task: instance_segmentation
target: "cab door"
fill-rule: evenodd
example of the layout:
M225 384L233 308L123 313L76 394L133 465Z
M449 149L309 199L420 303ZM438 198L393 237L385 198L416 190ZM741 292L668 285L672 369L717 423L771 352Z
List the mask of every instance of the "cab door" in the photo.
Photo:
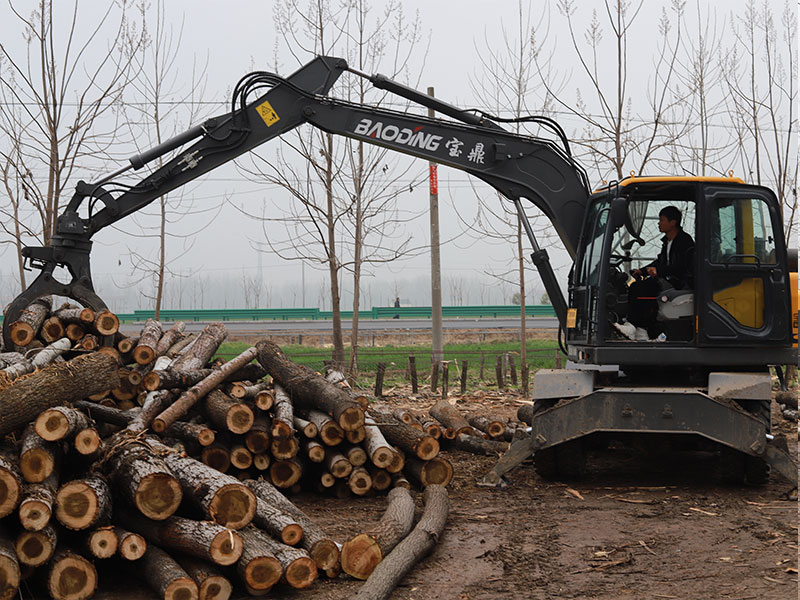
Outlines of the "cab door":
M784 342L788 340L789 296L787 284L787 266L781 219L777 200L772 192L763 187L732 185L705 187L703 224L698 229L698 250L703 258L700 262L703 271L696 279L696 291L699 298L698 319L699 341L701 345L725 345L732 342L765 343Z

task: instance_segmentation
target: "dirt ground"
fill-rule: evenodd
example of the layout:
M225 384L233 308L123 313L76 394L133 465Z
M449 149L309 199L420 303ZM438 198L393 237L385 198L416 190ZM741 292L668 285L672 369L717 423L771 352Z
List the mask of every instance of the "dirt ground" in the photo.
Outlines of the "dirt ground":
M455 466L455 477L450 489L451 511L444 535L431 555L410 572L391 596L392 600L465 600L587 598L720 599L793 598L797 596L798 502L787 494L791 486L780 478L760 488L728 486L713 477L715 457L707 456L674 456L655 462L628 451L610 450L590 457L590 476L580 483L549 482L538 477L529 463L508 474L509 485L501 491L476 487L475 482L495 460L454 450L442 452ZM301 494L293 499L330 533L341 541L380 518L385 506L385 497L320 500L318 496ZM319 581L307 591L281 590L280 598L346 599L356 592L361 583L344 577ZM491 404L495 412L514 415L518 398L494 396L468 397L459 403L460 407ZM797 444L796 426L783 420L776 408L775 427L790 438L793 450ZM418 407L427 408L433 399L420 399Z

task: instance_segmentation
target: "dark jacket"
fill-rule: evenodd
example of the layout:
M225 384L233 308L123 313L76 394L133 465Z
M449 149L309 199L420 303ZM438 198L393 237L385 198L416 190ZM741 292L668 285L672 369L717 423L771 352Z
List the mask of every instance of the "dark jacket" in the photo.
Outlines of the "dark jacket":
M673 241L668 254L667 249L669 241L665 235L662 239L662 248L656 260L646 267L656 267L658 277L665 279L676 289L688 289L694 287L694 242L691 236L681 228Z

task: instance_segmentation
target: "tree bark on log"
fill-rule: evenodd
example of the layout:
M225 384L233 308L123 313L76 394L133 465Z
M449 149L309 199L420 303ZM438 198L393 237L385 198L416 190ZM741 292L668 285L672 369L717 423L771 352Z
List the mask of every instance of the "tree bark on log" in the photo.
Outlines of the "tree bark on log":
M226 430L236 434L245 434L251 429L255 417L253 411L247 404L237 401L218 389L214 389L205 397L204 408L205 413L211 423L220 430Z
M158 595L162 600L198 600L198 588L196 584L172 557L163 550L149 543L143 557L135 563L139 574Z
M345 432L341 427L326 414L320 411L311 409L302 413L310 422L316 426L320 440L328 446L338 446L345 438Z
M185 414L201 398L205 396L224 380L226 376L242 367L255 358L256 354L256 348L249 348L233 359L218 369L214 370L210 375L188 390L177 400L157 417L153 422L153 430L161 432Z
M487 440L473 435L459 434L454 441L457 448L476 454L489 455L501 455L507 451L509 446L508 443L494 440Z
M21 575L18 559L13 544L6 536L5 531L0 531L0 600L11 600L17 596Z
M95 475L81 479L77 479L62 485L56 493L56 508L55 515L59 522L67 528L73 530L83 530L100 524L111 516L112 495L108 484L104 478Z
M139 560L145 553L147 546L146 540L141 535L118 526L114 526L114 531L118 539L118 552L121 557L126 560L131 561Z
M172 359L175 359L182 354L189 351L190 346L194 344L199 336L199 333L191 333L174 343L167 351L165 355Z
M241 535L236 531L224 527L215 523L196 521L177 516L172 516L163 521L156 522L131 513L122 511L115 517L122 527L142 535L148 542L166 550L173 550L223 566L228 566L237 562L241 556L243 547Z
M162 434L165 437L175 438L184 442L191 443L196 443L203 447L207 447L214 443L216 436L215 432L211 429L203 424L184 421L177 421L168 427Z
M291 399L284 389L277 383L274 387L274 398L272 427L271 434L273 438L289 438L294 436L294 411Z
M415 457L408 457L404 468L404 472L419 484L423 489L429 485L434 484L446 486L451 482L454 474L454 470L452 464L446 459L438 456L428 461L424 461L420 460Z
M0 449L0 519L10 514L15 510L23 495L20 473L19 461L13 449L4 447Z
M289 515L278 507L267 501L260 496L257 496L256 509L253 520L254 524L274 537L281 540L285 544L292 546L297 545L303 537L304 532L302 526L297 522L295 518Z
M23 530L18 536L15 543L15 549L19 562L24 565L35 568L47 563L53 556L56 550L57 542L57 532L50 524L48 526L39 531L31 531Z
M467 419L469 424L476 429L488 434L492 438L501 438L504 434L506 427L504 423L497 419L488 418L482 415L474 415Z
M130 421L126 427L130 432L139 432L144 431L150 427L154 418L167 407L174 397L177 395L174 390L161 390L153 392L149 392L146 396L141 408L137 415Z
M61 448L57 443L44 441L35 431L33 424L29 424L23 432L20 448L20 458L19 462L20 472L26 482L35 483L40 483L51 476L61 455Z
M456 435L464 433L465 434L475 435L475 431L456 407L452 405L446 400L441 400L429 409L429 414L439 421L447 427L456 430Z
M372 417L367 416L365 419L365 449L371 460L374 465L380 468L385 468L391 465L394 456L394 452L392 448L386 440Z
M189 557L181 556L176 559L179 564L195 582L198 586L199 600L229 600L233 590L232 583L211 565L203 561Z
M244 484L267 503L293 518L302 527L303 535L300 545L309 552L320 570L330 569L339 562L340 553L338 545L327 536L320 527L301 510L283 495L275 486L264 480L245 480Z
M35 300L25 309L21 313L19 319L15 322L10 324L9 329L10 338L13 343L22 347L26 347L33 341L52 308L52 297L46 296Z
M377 566L364 584L352 598L354 600L386 600L392 591L414 565L432 550L444 530L449 511L449 501L446 489L438 485L431 485L425 489L423 496L425 507L422 517L412 532L395 547Z
M214 371L211 369L199 369L190 371L160 370L154 369L145 375L143 379L143 387L148 391L155 391L161 389L186 389L198 383Z
M56 489L58 485L58 478L54 474L40 483L28 483L23 488L18 512L21 525L27 530L34 531L39 531L45 528L50 522L55 501Z
M115 490L134 506L147 518L155 520L165 520L176 512L183 498L181 485L163 460L146 441L132 435L126 430L115 435L109 440L108 449L104 458L105 467L115 486Z
M276 541L264 532L250 524L245 530L245 534L253 539L258 539L260 544L270 552L280 563L283 570L283 578L292 588L303 589L311 586L317 577L318 570L314 561L304 550L286 545Z
M395 488L388 493L387 500L388 504L386 510L378 523L364 532L349 539L343 546L341 552L341 562L343 571L355 578L366 580L378 565L400 541L408 535L413 528L415 508L414 500L410 492L403 488Z
M51 562L51 567L48 578L48 590L53 600L85 600L91 597L96 590L98 581L97 573L93 565L83 557L70 551L59 549Z
M77 307L73 308L65 308L59 309L53 312L53 316L59 319L63 324L77 324L85 328L91 326L95 320L95 312L90 308L84 308Z
M191 371L204 368L214 355L228 334L227 330L222 323L211 323L204 328L202 332L195 340L187 351L179 356L171 368L175 371Z
M296 416L295 415L293 421L295 430L301 433L305 438L312 439L318 436L319 431L316 425L309 421Z
M253 492L233 477L221 473L194 459L181 456L176 452L156 441L150 443L159 451L167 465L180 483L184 493L192 502L202 509L207 518L219 524L232 529L240 529L251 521L255 512L256 502Z
M61 406L57 406L43 411L37 418L35 422L34 428L37 434L43 439L47 441L58 441L64 439L72 439L79 431L90 427L91 423L85 414L73 408Z
M335 421L346 431L363 426L364 420L364 412L360 405L351 399L347 393L304 366L298 365L289 360L276 344L268 341L262 341L257 343L258 361L291 396L295 403L310 408L315 408L333 416Z
M178 321L168 330L162 334L155 348L156 354L158 356L162 356L166 354L172 346L174 346L184 335L186 324L182 321Z
M279 581L283 573L283 568L280 562L264 545L261 536L255 533L259 530L248 526L242 532L242 536L244 547L242 555L237 564L237 571L240 577L249 589L262 591L268 590Z
M379 412L373 409L371 413L382 434L389 443L417 456L423 460L429 460L439 454L439 444L435 439L395 418L389 413Z
M116 362L110 357L96 352L92 354L79 356L67 362L53 364L30 376L15 382L7 388L0 390L0 435L5 435L21 427L37 417L42 411L57 405L61 405L119 386L119 381Z
M133 350L133 357L137 364L142 365L147 365L154 361L157 356L156 349L159 340L162 334L162 330L161 323L153 319L147 319L143 328L137 345Z

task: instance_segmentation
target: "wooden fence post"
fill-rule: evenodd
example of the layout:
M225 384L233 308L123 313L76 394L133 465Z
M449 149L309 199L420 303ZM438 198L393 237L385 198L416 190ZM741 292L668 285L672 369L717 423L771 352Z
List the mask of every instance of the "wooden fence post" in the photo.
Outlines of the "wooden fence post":
M382 389L384 377L386 366L386 362L379 362L377 365L376 379L375 386L375 396L378 398L382 397Z
M467 359L462 361L461 373L460 388L461 394L466 394L467 379L468 367L468 363Z
M508 356L510 370L511 382L512 385L515 386L517 385L517 373L514 356L510 354Z
M497 385L499 390L504 390L504 379L503 374L504 366L503 355L501 354L497 356L496 363L496 375Z
M431 378L431 390L434 394L437 390L440 363L434 362L431 366L432 371Z
M412 393L418 393L418 381L415 356L412 353L408 358L412 389Z
M448 381L449 365L449 361L445 361L441 363L442 371L442 398L445 399L448 397Z
M484 352L481 352L479 377L480 381L484 381L484 365L485 357Z
M523 396L527 399L529 395L529 367L526 362L526 364L521 365L522 385L522 392Z
M562 354L559 348L556 351L554 368L557 369L561 369L562 367Z

